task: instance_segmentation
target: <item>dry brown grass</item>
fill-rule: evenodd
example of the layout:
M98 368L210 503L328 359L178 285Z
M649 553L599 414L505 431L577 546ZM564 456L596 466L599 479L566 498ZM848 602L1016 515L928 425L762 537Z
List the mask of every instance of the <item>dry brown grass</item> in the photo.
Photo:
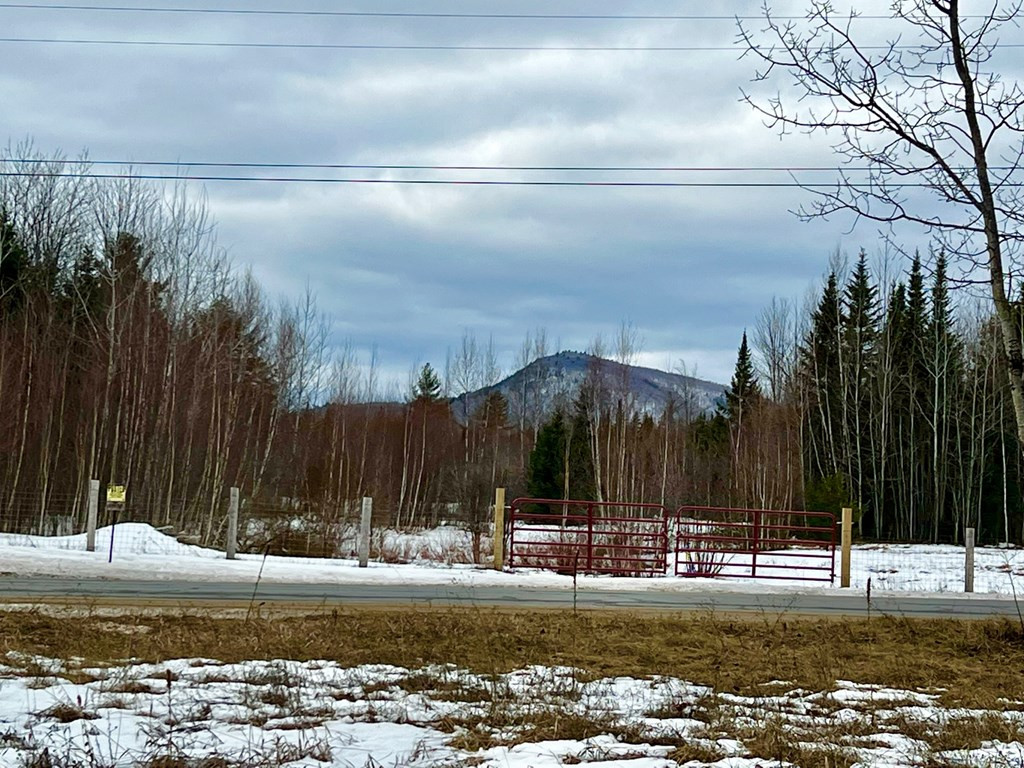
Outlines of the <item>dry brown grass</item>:
M978 749L985 742L999 741L1005 743L1024 742L1024 727L1019 723L1010 721L994 711L979 716L949 717L930 719L913 719L897 715L891 722L902 734L926 743L935 752Z
M660 616L557 612L451 610L335 611L300 617L260 617L249 620L212 618L200 615L71 618L31 612L0 613L0 650L64 659L82 658L82 666L104 665L128 658L152 662L185 657L213 657L225 662L279 658L332 660L341 664L388 663L410 668L449 663L483 674L497 674L533 664L565 664L581 669L581 680L614 675L667 675L710 686L721 692L764 694L764 684L779 679L811 690L830 690L838 679L910 689L944 689L942 704L1001 710L1007 699L1024 700L1024 639L1019 626L1008 621L968 622L883 618L855 621L823 620L733 621L712 616ZM120 623L146 630L125 633L110 625ZM283 683L276 679L255 681L265 685Z
M98 715L92 712L85 710L80 704L68 702L59 702L40 712L36 713L36 716L42 719L50 719L62 723L68 723L80 720L93 720L98 719Z
M824 727L811 734L804 735L792 728L784 719L777 717L767 717L757 727L739 731L736 735L751 753L767 760L789 763L805 768L848 768L857 762L857 755L843 744L850 735L841 729Z
M1024 635L1018 625L1002 621L966 623L878 618L868 621L789 619L742 621L710 616L662 616L561 612L449 611L335 611L310 615L228 619L197 615L69 617L30 612L0 613L0 650L28 676L88 678L80 668L113 665L127 658L156 663L173 658L206 657L230 663L253 659L330 660L345 666L388 662L414 671L393 681L366 682L360 696L371 703L396 688L434 698L479 703L471 716L441 720L435 727L452 735L451 745L471 752L496 745L614 734L623 743L656 743L672 749L671 759L711 762L725 756L716 738L739 739L750 755L809 768L848 768L873 734L900 733L922 742L922 764L941 767L943 751L975 748L988 741L1024 742L1024 728L1000 715L1009 702L1024 700ZM618 675L664 675L708 686L712 690L702 697L682 691L653 706L649 716L698 719L704 726L687 734L653 733L604 713L561 705L580 700L580 682ZM914 708L894 713L903 703L888 697L850 704L819 697L811 710L820 719L807 726L788 720L788 705L769 696L795 689L832 691L839 680L934 692L944 705L993 710L987 714L966 717L934 708L936 720L914 720ZM332 713L304 706L286 664L272 663L261 669L239 672L254 704L271 705L277 712L254 711L245 722L279 730L312 728ZM553 681L543 705L521 707L497 675L531 665L569 665L578 671ZM175 679L158 671L147 679L108 677L100 688L123 699L164 690ZM80 703L36 713L42 719L94 718ZM833 709L846 706L860 710L866 717L850 721L827 718ZM739 715L728 693L750 696L755 702ZM179 768L171 754L155 758L149 768ZM82 659L60 671L36 659ZM480 677L470 678L459 671L466 668Z

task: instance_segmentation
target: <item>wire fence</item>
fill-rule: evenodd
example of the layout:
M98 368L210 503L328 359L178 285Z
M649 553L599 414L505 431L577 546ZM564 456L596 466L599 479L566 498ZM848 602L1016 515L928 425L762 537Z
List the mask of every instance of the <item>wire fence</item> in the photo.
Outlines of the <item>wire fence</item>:
M878 590L918 591L935 593L944 592L964 592L967 581L967 565L966 548L962 545L940 544L909 544L884 543L854 545L851 558L851 588ZM973 592L1013 594L1015 590L1024 594L1024 550L1018 548L976 547L974 551L973 578Z
M357 555L362 502L361 498L337 503L243 498L239 504L238 549L240 553L310 558L354 559ZM387 563L434 562L448 564L489 562L493 552L493 527L487 518L463 512L457 504L437 504L414 517L382 505L372 507L370 558ZM117 549L140 548L139 555L181 551L171 546L175 541L221 551L225 548L230 497L227 488L221 496L199 502L181 499L154 509L133 503L129 496L122 503L107 500L103 491L97 501L97 549L103 549L113 537ZM963 593L968 580L966 551L963 545L915 543L855 543L851 555L851 588L858 590ZM84 549L90 496L87 489L81 492L11 493L0 496L0 543L9 546L52 547L56 549ZM1008 547L977 547L974 551L973 592L1024 596L1024 549ZM107 528L140 522L152 529L145 533L103 533ZM666 568L666 576L673 576L673 568Z
M48 492L44 493L16 492L2 496L0 503L0 532L34 536L67 536L84 530L85 522L86 494Z

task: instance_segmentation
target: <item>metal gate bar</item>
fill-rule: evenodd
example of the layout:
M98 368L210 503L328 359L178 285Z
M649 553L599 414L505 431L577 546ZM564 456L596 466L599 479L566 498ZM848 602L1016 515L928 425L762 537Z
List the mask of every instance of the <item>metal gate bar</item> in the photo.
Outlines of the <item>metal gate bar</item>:
M518 498L512 502L509 517L509 567L534 567L566 573L584 573L652 576L665 574L669 544L668 522L671 515L664 506L652 504Z
M675 575L692 577L735 577L833 582L835 577L836 517L830 513L685 506L676 511L674 521Z

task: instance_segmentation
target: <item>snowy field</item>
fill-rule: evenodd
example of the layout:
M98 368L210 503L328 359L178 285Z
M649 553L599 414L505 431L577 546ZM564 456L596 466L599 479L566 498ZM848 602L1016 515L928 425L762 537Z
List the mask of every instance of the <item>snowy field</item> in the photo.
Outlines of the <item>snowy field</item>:
M38 537L0 533L0 573L123 579L254 581L258 575L266 582L320 583L333 584L374 583L495 586L572 587L572 576L526 569L502 573L465 563L471 550L470 535L456 528L445 527L418 533L376 531L377 543L391 554L385 559L410 559L408 563L371 562L369 569L359 569L353 560L244 555L228 562L222 552L183 544L145 524L127 523L97 531L97 552L87 553L84 534L64 537ZM853 548L852 587L864 590L870 578L872 591L962 592L964 583L964 549L942 545L864 545ZM671 577L649 578L580 576L578 589L628 590L710 590L813 591L838 587L788 579L766 581L743 578L696 579ZM980 548L976 550L975 592L1012 595L1015 588L1024 596L1024 550ZM800 557L774 557L762 552L758 563L799 563ZM107 562L113 532L113 562ZM821 560L807 561L819 567Z
M331 662L259 661L228 665L201 658L90 669L47 659L8 654L0 668L0 766L71 768L106 766L235 766L239 768L297 768L473 765L497 768L541 768L577 764L598 768L660 768L664 767L765 768L800 764L772 759L782 750L814 765L1024 767L1024 746L1021 742L1024 702L1007 701L1002 711L950 709L939 704L941 691L908 691L842 682L829 691L808 691L777 681L753 696L741 696L667 677L586 679L570 668L532 667L507 674L482 676L448 665L411 670L383 665L342 668ZM949 749L948 740L960 738L959 726L975 729L984 736L971 748ZM1011 741L985 740L985 734L1009 734Z

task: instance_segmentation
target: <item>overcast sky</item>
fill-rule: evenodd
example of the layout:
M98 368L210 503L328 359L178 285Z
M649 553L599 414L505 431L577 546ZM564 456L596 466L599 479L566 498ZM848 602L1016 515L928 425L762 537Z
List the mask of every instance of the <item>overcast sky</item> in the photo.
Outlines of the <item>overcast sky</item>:
M443 364L446 348L456 346L465 330L494 339L507 370L526 332L540 326L563 348L585 349L597 334L612 335L623 321L631 321L643 337L643 363L667 369L683 360L703 378L728 382L741 334L774 295L800 299L826 268L830 251L880 247L874 226L852 227L849 219L803 224L787 212L808 198L795 189L452 187L212 183L205 184L221 243L239 266L250 266L270 293L298 297L308 280L334 322L336 343L348 337L363 352L377 344L385 372L401 377L416 362ZM836 164L823 139L794 136L781 141L738 99L754 68L736 52L369 51L166 48L0 43L0 128L13 142L31 136L42 153L88 151L93 159L310 163L526 165L786 166ZM514 20L320 18L0 9L1 36L299 43L555 46L729 46L737 34L732 21ZM470 12L753 14L759 2L586 1L307 0L166 0L175 7ZM451 171L447 173L389 171L394 178L729 180L728 174ZM381 171L346 171L334 175L386 177ZM787 180L764 173L743 180Z

